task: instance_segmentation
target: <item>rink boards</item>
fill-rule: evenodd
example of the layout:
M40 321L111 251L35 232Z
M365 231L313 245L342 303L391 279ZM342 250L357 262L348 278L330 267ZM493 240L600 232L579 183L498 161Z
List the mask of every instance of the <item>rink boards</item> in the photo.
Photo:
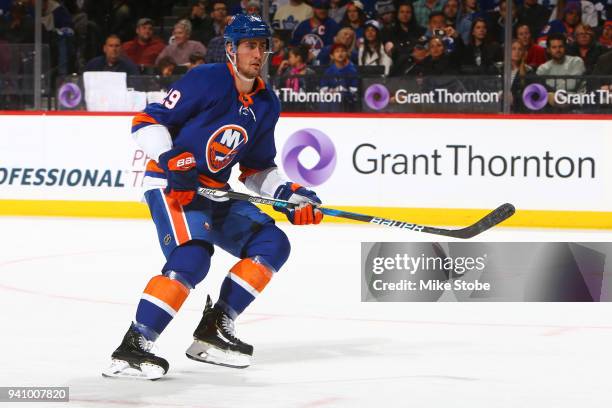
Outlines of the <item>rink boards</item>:
M486 210L505 202L513 203L519 212L505 225L564 228L612 228L612 123L609 116L547 117L368 115L283 115L276 128L277 163L293 180L312 187L329 207L421 223L444 225L463 225L471 222ZM148 217L148 211L140 201L143 172L147 159L130 138L131 114L62 114L15 113L0 115L0 215L44 215L130 218ZM231 186L241 189L238 181Z

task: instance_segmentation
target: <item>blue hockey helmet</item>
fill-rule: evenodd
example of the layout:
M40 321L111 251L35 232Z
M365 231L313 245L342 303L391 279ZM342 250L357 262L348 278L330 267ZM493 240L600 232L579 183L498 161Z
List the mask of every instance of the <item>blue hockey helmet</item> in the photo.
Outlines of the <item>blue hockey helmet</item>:
M240 41L246 39L266 39L268 49L269 51L271 44L271 30L267 23L260 17L255 15L237 14L231 20L225 29L224 38L226 43L232 43L234 52L236 50Z

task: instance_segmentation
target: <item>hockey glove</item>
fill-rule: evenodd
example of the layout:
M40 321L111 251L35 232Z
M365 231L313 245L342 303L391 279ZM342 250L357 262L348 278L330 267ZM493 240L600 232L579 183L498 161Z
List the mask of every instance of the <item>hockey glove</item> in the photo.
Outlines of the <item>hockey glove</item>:
M181 206L185 206L191 203L194 199L199 185L195 159L192 153L186 151L180 148L173 148L159 156L158 164L164 170L167 180L167 186L165 190L166 195L178 201Z
M316 193L301 186L295 183L287 182L277 188L274 198L300 205L292 209L285 208L274 205L274 209L285 214L290 222L295 225L319 224L323 218L323 214L320 210L316 208L316 204L321 204L321 200L317 197Z

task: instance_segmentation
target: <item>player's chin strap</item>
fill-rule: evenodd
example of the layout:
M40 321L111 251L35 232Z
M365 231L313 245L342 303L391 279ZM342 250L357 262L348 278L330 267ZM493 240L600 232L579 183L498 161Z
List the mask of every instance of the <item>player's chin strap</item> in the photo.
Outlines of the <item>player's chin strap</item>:
M249 83L253 83L256 78L248 78L240 73L237 67L237 52L236 47L232 43L233 56L225 47L225 51L226 57L232 66L234 72L240 79ZM269 54L272 52L267 50L264 54L264 57L262 57L262 67L267 63Z
M233 57L232 56L226 49L226 56L233 68L235 75L239 77L240 79L249 83L253 83L254 82L256 78L248 78L241 74L237 68L236 62L237 58L237 53L234 52ZM233 49L233 44L232 47Z

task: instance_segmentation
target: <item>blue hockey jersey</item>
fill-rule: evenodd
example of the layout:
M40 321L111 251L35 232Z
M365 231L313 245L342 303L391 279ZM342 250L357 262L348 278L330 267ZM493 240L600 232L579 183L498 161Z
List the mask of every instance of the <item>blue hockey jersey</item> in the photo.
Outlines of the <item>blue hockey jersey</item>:
M325 46L333 43L335 35L336 35L340 28L334 20L328 17L319 24L316 24L313 18L301 22L294 30L291 45L297 45L304 44L316 54Z
M239 162L242 173L241 180L258 171L277 166L274 161L276 154L274 139L274 130L280 114L280 103L275 93L268 89L261 78L256 78L255 89L249 94L240 94L235 86L233 68L228 64L203 64L192 69L181 79L174 84L161 104L155 103L148 105L144 111L136 116L132 123L132 132L136 132L144 127L159 123L169 129L174 147L181 147L193 153L202 184L212 187L224 187L230 176L232 167ZM145 184L147 177L165 178L163 172L154 161L150 160L145 173Z

